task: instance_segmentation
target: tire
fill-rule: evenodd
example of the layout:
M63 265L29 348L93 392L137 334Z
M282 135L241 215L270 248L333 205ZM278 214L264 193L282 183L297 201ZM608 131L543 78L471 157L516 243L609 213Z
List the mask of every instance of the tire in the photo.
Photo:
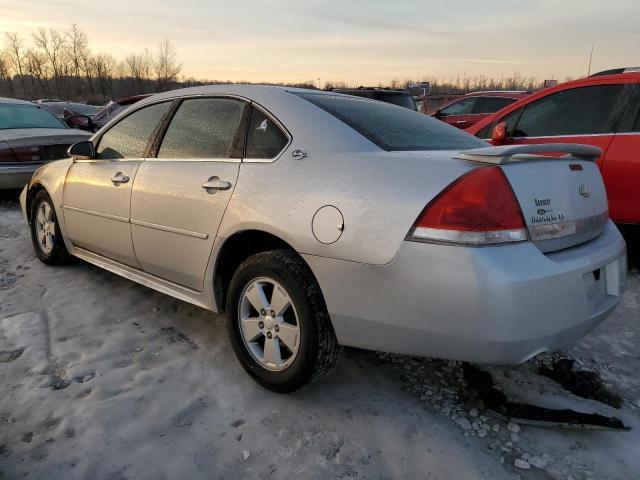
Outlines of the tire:
M36 195L33 201L30 216L30 221L31 237L35 252L38 258L44 263L48 265L57 265L68 263L70 256L66 248L60 229L59 224L52 200L45 190L41 190ZM42 241L43 229L42 217L38 216L42 209L50 213L44 233L44 237L49 237ZM46 214L40 213L41 216Z
M239 361L252 378L265 388L280 393L288 393L326 377L336 364L341 351L336 338L319 285L307 265L293 252L286 250L275 250L255 254L244 261L236 270L231 280L227 295L228 317L227 326L232 346ZM266 316L255 308L256 298L262 298L267 301ZM275 351L275 347L267 348L267 342L277 346L278 355L268 355L266 350ZM287 303L283 299L288 297L290 306L270 313L269 308L279 308ZM297 342L293 342L295 327L297 323ZM265 293L262 297L258 294L258 287ZM274 357L278 360L271 363L267 361ZM274 286L270 292L270 283ZM249 339L255 334L255 340Z

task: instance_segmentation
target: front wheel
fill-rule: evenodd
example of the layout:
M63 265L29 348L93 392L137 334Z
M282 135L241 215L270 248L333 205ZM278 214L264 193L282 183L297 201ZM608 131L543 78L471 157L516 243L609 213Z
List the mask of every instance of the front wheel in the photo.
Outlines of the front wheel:
M319 286L308 267L295 253L285 250L257 253L243 262L235 272L231 281L227 299L229 314L228 328L231 342L237 357L244 368L258 383L273 391L287 393L326 376L336 364L340 351Z
M49 265L58 265L68 262L69 256L60 229L52 200L45 190L41 190L36 195L32 203L30 221L32 242L36 254L41 261Z

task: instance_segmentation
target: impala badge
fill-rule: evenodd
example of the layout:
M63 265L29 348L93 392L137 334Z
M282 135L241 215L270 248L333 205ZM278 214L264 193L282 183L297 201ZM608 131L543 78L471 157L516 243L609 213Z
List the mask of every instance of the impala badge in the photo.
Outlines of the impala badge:
M588 186L584 184L580 184L578 188L578 190L579 194L585 198L587 198L591 195L591 191Z

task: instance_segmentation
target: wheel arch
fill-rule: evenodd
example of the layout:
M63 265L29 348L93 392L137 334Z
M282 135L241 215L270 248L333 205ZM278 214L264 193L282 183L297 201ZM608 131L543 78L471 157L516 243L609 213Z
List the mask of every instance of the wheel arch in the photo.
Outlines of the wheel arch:
M226 297L231 279L238 266L245 260L256 253L272 250L290 250L303 261L317 282L317 278L308 264L294 247L277 235L258 229L249 229L237 232L225 239L216 258L214 266L213 282L215 302L219 312L224 312L226 308Z

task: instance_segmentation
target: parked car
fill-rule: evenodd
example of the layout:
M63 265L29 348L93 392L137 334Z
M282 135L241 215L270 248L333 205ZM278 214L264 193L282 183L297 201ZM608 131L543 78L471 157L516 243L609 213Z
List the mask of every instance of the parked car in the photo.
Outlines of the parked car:
M357 87L359 88L345 89L334 89L333 92L377 100L384 102L389 103L407 108L411 110L417 110L416 103L412 95L409 91L384 88L368 87Z
M253 85L216 85L165 92L138 102L88 140L70 147L72 158L50 164L39 170L19 197L23 213L28 220L36 255L46 264L60 264L72 255L160 291L211 310L228 313L228 331L237 358L250 375L267 388L285 393L326 375L336 363L341 345L401 353L498 364L522 362L541 352L559 349L596 327L615 308L625 287L625 243L608 216L604 186L593 160L600 152L596 147L569 145L544 146L571 155L551 160L531 155L539 146L481 148L487 143L423 114L383 102L328 92Z
M434 117L458 128L464 129L469 127L493 113L517 101L530 95L532 92L518 91L483 91L470 93L443 106L434 111L431 115Z
M21 188L28 183L34 171L45 162L66 157L66 152L71 144L89 138L88 133L69 128L49 111L41 106L25 101L6 98L0 98L0 189Z
M598 146L603 152L597 161L607 190L611 218L617 223L640 225L640 72L630 72L604 75L600 74L551 87L511 105L469 128L468 132L495 145L511 145L549 143L577 143Z
M141 100L149 97L152 94L140 94L142 95L137 95L126 97L111 101L106 105L92 118L93 128L94 132L98 131L101 127L105 125L125 108L136 103Z
M93 131L93 124L92 120L98 111L98 107L77 102L68 102L57 100L50 100L46 99L35 102L43 106L53 113L57 117L66 123L70 127L89 131Z

